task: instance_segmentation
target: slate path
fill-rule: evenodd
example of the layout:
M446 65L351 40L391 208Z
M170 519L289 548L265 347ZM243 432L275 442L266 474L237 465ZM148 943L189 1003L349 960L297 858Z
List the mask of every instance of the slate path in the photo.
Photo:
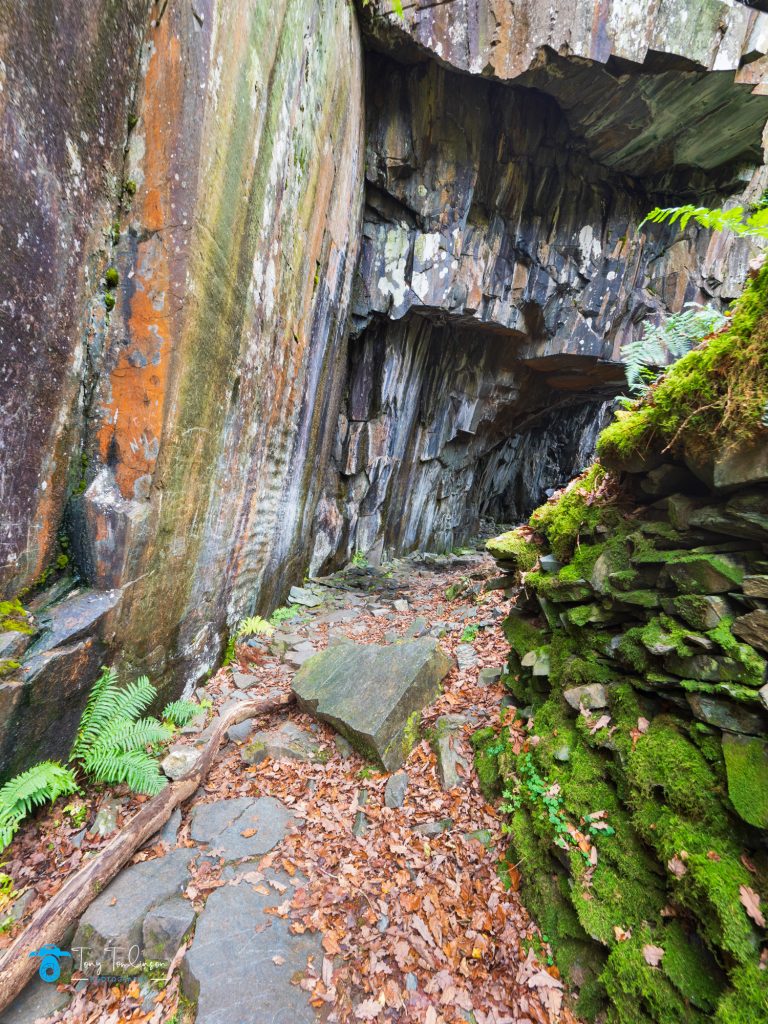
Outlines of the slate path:
M182 811L177 811L151 844L166 849L164 855L127 867L89 907L68 947L109 973L115 956L170 961L185 941L188 945L180 963L181 990L197 1007L196 1024L313 1024L320 1019L300 981L310 967L317 974L324 966L320 932L291 930L291 917L278 910L307 879L292 877L261 861L303 824L287 804L270 795L243 796L212 793L210 784ZM394 563L388 572L356 567L339 576L293 589L292 597L298 612L271 637L253 637L234 670L224 670L215 678L227 680L199 694L214 697L216 711L250 695L265 681L251 665L268 658L270 684L285 688L293 678L311 680L314 665L342 665L354 684L360 680L359 714L366 722L389 689L401 700L399 677L419 679L420 696L414 704L403 703L392 754L375 757L393 771L403 760L402 728L410 715L435 699L441 678L455 663L438 645L448 635L456 646L469 621L479 616L471 604L451 606L452 623L423 618L407 586L412 573L435 576L435 587L442 591L441 572L471 571L482 558L424 555ZM330 748L325 727L283 717L267 724L247 721L229 732L227 751L239 751L239 773L253 771L266 759L318 766L333 755L355 756L339 736ZM36 979L0 1018L0 1024L29 1024L37 1019L76 1020L60 1009L69 996ZM438 777L444 790L460 785L470 754L459 744L463 717L449 714L437 720L435 743ZM179 761L192 757L212 729L201 722L178 736ZM390 777L385 800L387 808L401 809L409 791L409 775L404 770ZM220 872L220 884L203 901L190 899L196 873L204 868ZM359 619L364 612L382 626L372 645ZM419 838L441 833L450 820L418 825ZM468 668L475 661L470 643L458 652ZM497 679L501 668L485 670L489 686ZM472 623L480 629L495 624L495 619ZM383 729L382 752L392 737ZM366 790L361 788L357 803L364 806ZM367 828L364 810L356 813ZM333 708L324 717L333 722ZM301 702L311 706L312 694Z

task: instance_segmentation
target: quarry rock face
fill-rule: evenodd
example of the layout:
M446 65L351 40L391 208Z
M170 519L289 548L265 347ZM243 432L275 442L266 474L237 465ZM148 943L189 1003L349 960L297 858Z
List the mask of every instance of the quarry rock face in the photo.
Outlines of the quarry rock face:
M562 2L548 15L533 1L462 0L458 5L412 4L400 20L377 0L358 12L340 0L114 4L99 0L87 20L42 3L0 2L9 30L0 41L0 177L7 256L0 271L0 595L10 599L28 587L47 615L75 584L116 595L114 605L68 648L57 647L41 619L26 653L0 658L3 765L24 766L13 736L43 736L49 757L66 751L82 700L100 664L118 662L126 678L145 671L168 697L216 665L227 633L244 614L270 611L311 568L332 567L360 548L375 558L420 546L448 548L470 536L482 514L514 520L585 462L622 377L618 349L639 335L641 321L694 300L726 303L742 286L751 247L688 229L673 243L665 227L638 227L650 206L703 195L759 197L765 185L760 138L768 104L761 78L768 48L768 17L743 4L665 2L638 16L618 2L592 6ZM67 729L56 729L48 699L37 699L32 650L45 679L68 678Z
M309 529L319 487L316 468L330 449L345 367L346 317L360 232L363 134L361 44L353 10L341 0L230 4L207 0L198 4L100 5L88 20L44 17L28 5L6 4L13 32L4 37L2 115L9 146L3 146L5 195L19 196L20 207L5 203L3 235L15 243L1 280L2 372L2 596L13 596L54 559L57 532L67 530L75 563L93 587L122 594L109 622L109 648L92 661L121 659L127 676L144 670L169 693L216 664L230 615L238 619L247 605L278 600L308 563ZM94 669L86 665L76 682L87 691ZM73 92L67 96L61 66L70 67Z
M653 205L670 205L707 188L752 194L764 188L763 170L751 177L745 167L761 160L759 136L766 110L756 51L766 32L766 16L738 5L707 2L688 15L679 4L665 3L636 22L624 4L593 5L478 2L456 6L415 3L398 19L383 1L363 10L362 24L375 42L367 57L366 206L362 250L356 278L347 394L318 520L313 568L334 567L360 549L373 558L422 546L446 549L472 536L482 515L516 522L589 461L589 451L606 415L605 403L623 382L620 348L642 336L643 323L691 302L722 304L741 291L750 247L691 229L670 244L669 230L640 224ZM740 127L724 146L710 144L725 108Z
M85 19L75 5L65 9L49 3L27 4L20 0L3 0L0 10L6 28L0 40L0 186L4 199L2 213L3 260L0 269L0 589L7 596L36 579L52 557L68 491L79 482L72 454L79 446L83 415L83 393L88 371L84 337L103 334L105 314L99 283L105 267L104 246L123 178L123 154L133 86L146 13L145 0L96 0Z

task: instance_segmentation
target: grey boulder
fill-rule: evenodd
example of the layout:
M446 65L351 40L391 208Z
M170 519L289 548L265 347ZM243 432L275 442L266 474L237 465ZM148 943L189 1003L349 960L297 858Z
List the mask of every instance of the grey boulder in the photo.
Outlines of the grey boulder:
M440 682L450 670L453 663L433 638L424 638L387 646L346 644L325 651L308 660L294 676L292 687L300 706L341 733L360 753L392 772L401 766L416 739L416 730L409 728L409 720L437 697Z

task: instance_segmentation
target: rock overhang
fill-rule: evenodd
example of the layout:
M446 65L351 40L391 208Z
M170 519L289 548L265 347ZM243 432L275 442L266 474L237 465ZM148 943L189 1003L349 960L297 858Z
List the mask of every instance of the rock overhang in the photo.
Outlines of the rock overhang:
M768 87L765 82L768 47L768 14L731 0L705 0L695 7L666 0L648 11L647 5L614 0L594 6L573 0L559 0L545 9L535 0L486 0L441 4L420 0L406 6L402 19L393 13L390 0L375 0L361 9L361 19L370 47L411 63L430 59L450 70L546 93L559 103L575 136L583 139L593 159L630 176L665 176L674 167L712 172L728 165L762 162L762 132L768 117ZM721 129L725 120L730 125L726 138Z

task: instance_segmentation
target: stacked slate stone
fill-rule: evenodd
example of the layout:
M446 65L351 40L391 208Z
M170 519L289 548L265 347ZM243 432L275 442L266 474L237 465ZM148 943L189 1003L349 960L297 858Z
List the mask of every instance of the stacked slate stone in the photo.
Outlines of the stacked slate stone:
M524 895L552 943L556 964L579 993L578 1009L583 1016L628 1024L715 1020L725 1024L768 1018L768 946L763 913L768 916L768 481L766 454L721 471L717 481L657 456L610 467L620 495L607 514L586 515L573 556L540 555L529 530L515 531L489 542L488 548L517 581L519 592L505 627L512 648L505 681L530 738L519 754L489 729L475 735L477 768L487 792L505 790L511 840L510 862L520 866ZM571 825L589 839L591 860L567 836ZM763 897L762 910L747 912L751 892Z

